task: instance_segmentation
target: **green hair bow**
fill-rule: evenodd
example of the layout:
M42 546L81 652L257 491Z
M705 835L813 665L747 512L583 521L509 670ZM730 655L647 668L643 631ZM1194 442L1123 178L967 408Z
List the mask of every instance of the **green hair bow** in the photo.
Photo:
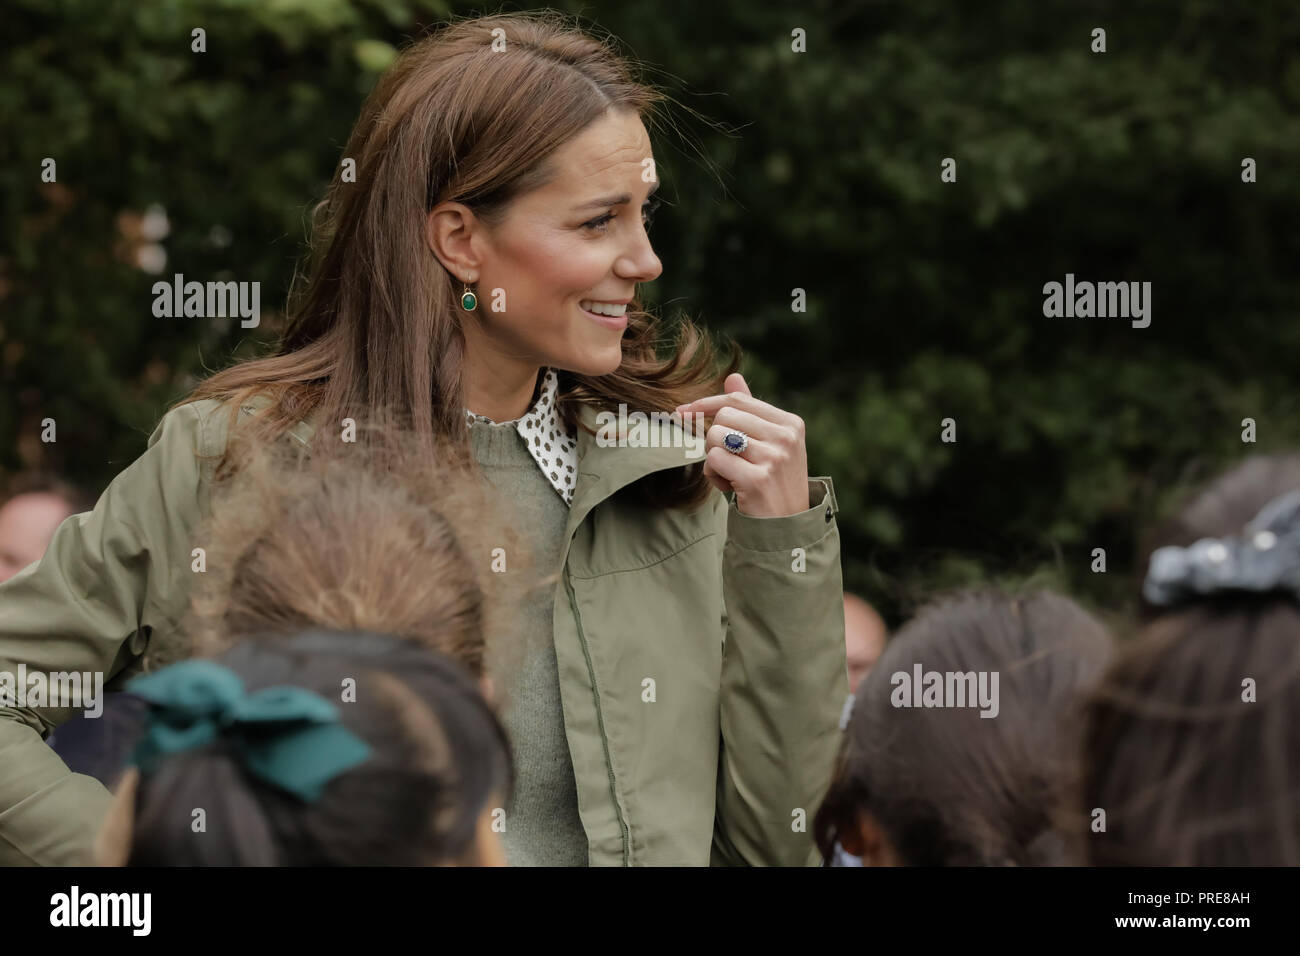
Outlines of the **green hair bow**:
M289 686L268 687L248 695L241 678L229 669L212 661L195 659L178 663L130 681L127 690L152 704L150 718L132 759L144 776L153 772L165 756L199 748L221 737L232 741L243 766L253 775L308 802L317 800L329 780L370 758L372 747L339 723L339 708L320 695L304 688Z

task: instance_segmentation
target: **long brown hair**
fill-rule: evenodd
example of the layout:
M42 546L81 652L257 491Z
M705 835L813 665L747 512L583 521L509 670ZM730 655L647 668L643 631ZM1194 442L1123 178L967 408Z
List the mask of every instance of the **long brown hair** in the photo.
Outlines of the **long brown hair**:
M241 402L261 391L273 401L252 427L270 441L312 412L331 424L383 407L403 413L421 442L467 443L462 393L464 346L458 285L425 244L426 213L443 200L461 201L489 224L502 220L512 199L544 184L553 173L546 158L611 108L633 111L656 130L660 104L673 98L641 80L613 37L598 37L554 10L451 20L404 51L366 99L343 155L355 161L355 182L343 182L341 165L317 211L310 278L300 296L291 296L288 326L274 354L235 365L206 379L180 404L201 399L232 400L232 422ZM658 319L644 310L639 294L629 305L621 365L609 375L591 377L561 371L558 408L570 427L577 427L580 405L671 412L677 405L721 390L722 381L739 366L739 348L732 342L724 359L705 333L683 317L674 336L665 336ZM663 476L666 493L679 504L699 503L710 489L698 465ZM504 51L492 49L496 30L505 41ZM226 457L218 474L234 466Z
M1226 590L1190 598L1172 607L1142 606L1143 627L1137 637L1125 646L1091 701L1085 725L1081 831L1091 862L1098 865L1187 866L1300 865L1300 602L1290 593ZM1236 536L1271 500L1300 488L1300 454L1254 456L1218 478L1147 538L1143 573L1156 546L1186 546L1200 539ZM1253 678L1257 697L1248 699L1243 680ZM1104 810L1105 829L1096 826L1096 810Z

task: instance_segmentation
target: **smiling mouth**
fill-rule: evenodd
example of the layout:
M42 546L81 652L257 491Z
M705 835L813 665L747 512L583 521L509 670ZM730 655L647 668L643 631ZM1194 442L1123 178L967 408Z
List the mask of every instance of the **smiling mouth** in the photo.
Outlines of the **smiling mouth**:
M623 317L626 313L628 303L604 302L597 300L583 300L578 304L586 312L616 318Z
M622 331L628 324L626 313L627 304L602 303L591 300L583 300L579 305L580 310L590 319L600 325L615 330ZM594 311L590 306L603 311ZM611 312L617 314L606 314Z

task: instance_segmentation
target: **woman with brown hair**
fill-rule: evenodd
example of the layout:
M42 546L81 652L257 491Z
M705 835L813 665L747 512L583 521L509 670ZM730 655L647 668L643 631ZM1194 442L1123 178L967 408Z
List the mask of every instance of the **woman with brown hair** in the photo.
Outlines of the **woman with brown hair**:
M511 862L610 865L740 863L807 864L815 857L802 823L826 786L846 684L838 533L831 481L808 476L802 420L751 395L732 357L724 365L689 322L667 343L655 317L641 309L637 289L662 271L646 232L657 176L646 127L661 98L613 47L548 12L456 21L406 50L368 98L321 211L314 268L276 353L215 374L163 418L145 453L115 480L92 511L64 521L44 558L0 588L0 663L120 674L177 625L191 588L195 528L214 505L213 484L239 468L228 439L236 430L263 443L292 439L314 447L343 440L382 409L401 416L422 446L474 466L513 505L510 516L539 572L556 574L556 587L522 606L518 618L529 652L513 687L503 687L519 776L504 836ZM41 862L79 861L109 797L98 783L70 773L39 741L67 712L10 708L0 716L0 859ZM478 559L509 575L518 556L505 542ZM629 411L655 424L622 432L597 425ZM676 413L713 418L706 434L663 419Z
M1081 833L1093 865L1184 866L1300 865L1300 454L1252 457L1213 482L1152 535L1142 590L1141 633L1123 649L1090 704L1086 724Z

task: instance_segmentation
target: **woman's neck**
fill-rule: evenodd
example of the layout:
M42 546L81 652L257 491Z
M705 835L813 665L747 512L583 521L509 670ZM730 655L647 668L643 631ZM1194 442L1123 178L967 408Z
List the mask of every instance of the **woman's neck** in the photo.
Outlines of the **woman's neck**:
M466 408L475 414L485 416L495 422L511 421L524 415L530 409L539 378L540 366L525 362L514 362L494 355L491 361L476 361L472 349L466 357L463 375L463 385Z

